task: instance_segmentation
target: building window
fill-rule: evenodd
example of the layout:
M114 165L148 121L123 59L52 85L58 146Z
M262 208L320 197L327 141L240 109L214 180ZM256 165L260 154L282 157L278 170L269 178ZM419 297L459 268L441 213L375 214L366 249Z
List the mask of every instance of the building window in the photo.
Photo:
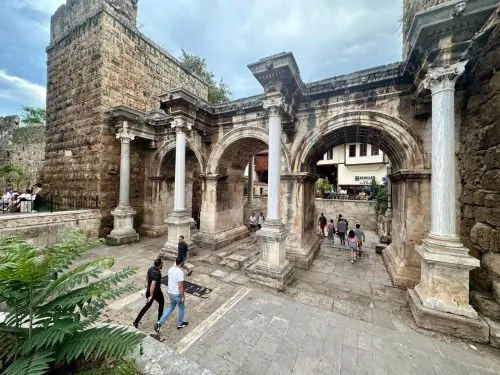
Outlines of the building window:
M379 148L377 146L373 146L372 144L371 149L371 155L374 156L378 156L379 154Z
M360 156L367 156L367 144L360 144Z
M333 158L333 149L329 150L327 152L327 160L332 160Z
M356 157L356 145L349 145L349 157Z

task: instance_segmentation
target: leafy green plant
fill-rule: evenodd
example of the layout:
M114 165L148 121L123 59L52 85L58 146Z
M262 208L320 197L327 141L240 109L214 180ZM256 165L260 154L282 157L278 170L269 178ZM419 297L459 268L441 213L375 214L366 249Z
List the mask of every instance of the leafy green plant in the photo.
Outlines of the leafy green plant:
M20 238L10 237L0 237L0 298L8 307L4 322L0 324L0 367L5 375L30 374L43 374L49 367L69 365L76 360L99 360L120 359L141 342L143 335L123 328L100 324L95 324L106 299L111 299L134 289L131 285L122 286L119 284L135 272L134 268L126 268L110 276L100 277L103 269L111 267L115 261L111 258L101 258L73 266L74 261L81 257L95 243L89 242L83 234L78 232L71 232L58 244L43 248L36 248Z
M333 185L329 183L327 179L319 178L315 183L315 188L318 192L319 190L323 199L324 197L326 192L332 190Z
M386 185L380 185L376 184L375 180L373 180L372 183L373 198L376 200L375 210L377 214L381 215L385 214L386 211L388 207L388 190Z
M228 86L222 79L218 82L215 78L215 75L209 70L205 59L196 55L192 55L188 53L182 48L182 55L179 60L188 71L197 75L207 83L208 87L208 102L215 104L220 104L229 101L232 94Z
M22 120L23 124L30 126L35 125L46 124L46 109L42 107L22 106L21 108L23 112L22 116Z
M0 179L3 180L5 187L14 185L17 187L24 178L25 177L25 173L22 169L11 164L7 163L0 166Z

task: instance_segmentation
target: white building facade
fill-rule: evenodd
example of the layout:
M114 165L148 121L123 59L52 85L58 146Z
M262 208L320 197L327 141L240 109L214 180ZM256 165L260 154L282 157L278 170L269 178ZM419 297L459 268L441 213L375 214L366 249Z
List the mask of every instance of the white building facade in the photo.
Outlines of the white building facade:
M378 147L364 143L348 143L334 148L323 155L323 159L317 162L317 173L324 177L328 177L329 182L334 184L336 194L363 195L369 193L373 178L377 184L386 184L388 163L385 154Z

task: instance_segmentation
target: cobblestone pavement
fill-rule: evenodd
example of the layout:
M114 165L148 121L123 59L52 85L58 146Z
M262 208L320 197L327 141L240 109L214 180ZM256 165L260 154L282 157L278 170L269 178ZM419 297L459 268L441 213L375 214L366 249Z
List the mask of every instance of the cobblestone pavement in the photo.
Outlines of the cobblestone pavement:
M202 249L191 259L196 268L188 281L214 289L205 299L186 294L186 319L191 323L185 330L175 330L176 311L157 336L153 329L157 313L156 303L144 317L140 329L215 373L226 374L480 374L500 374L500 352L486 346L468 343L420 329L415 326L407 305L406 292L392 286L381 257L372 250L378 241L374 233L367 233L366 254L357 262L351 265L342 247L325 240L310 270L295 269L295 280L282 294L251 283L244 273L244 269L258 257L259 246L257 238L247 239L215 252ZM104 321L130 325L144 303L145 273L164 243L164 238L142 239L140 243L115 247L99 247L90 251L87 257L112 256L117 260L111 272L129 265L136 265L140 271L131 279L138 291L115 301L111 301L103 315ZM165 264L164 275L170 266Z

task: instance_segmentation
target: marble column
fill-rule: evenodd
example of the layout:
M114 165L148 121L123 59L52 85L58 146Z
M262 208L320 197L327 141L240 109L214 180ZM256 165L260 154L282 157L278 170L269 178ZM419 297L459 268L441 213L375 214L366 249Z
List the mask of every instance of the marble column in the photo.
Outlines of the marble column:
M465 70L466 61L449 66L430 69L424 82L425 87L431 90L432 98L432 166L431 189L431 230L427 237L417 249L421 257L421 280L414 290L409 290L410 304L416 322L420 326L479 341L488 336L482 321L478 319L477 312L469 305L469 271L479 266L479 260L469 255L467 250L460 241L456 227L456 181L454 95L456 81Z
M106 239L108 245L118 245L136 242L139 240L139 236L133 227L133 220L136 213L130 205L129 200L130 176L130 142L134 139L134 135L130 133L127 120L123 120L122 127L116 135L116 138L120 140L121 146L120 171L119 204L114 211L111 212L114 218L114 222L113 229Z
M248 274L250 278L256 282L281 290L293 279L292 267L289 262L285 257L285 241L288 233L281 221L280 212L280 187L281 165L281 136L282 132L281 117L281 111L284 106L284 101L281 95L273 95L268 97L264 102L264 109L267 109L269 113L269 135L268 174L268 198L267 217L262 229L257 232L261 245L261 259L248 269Z
M175 118L171 126L176 132L176 147L175 170L174 201L174 205L173 212L169 215L165 221L168 228L168 238L162 250L161 255L166 258L171 259L177 257L177 246L179 236L184 236L186 242L189 245L190 255L194 255L196 247L191 244L191 227L195 225L195 221L185 209L185 184L186 186L185 171L186 139L186 132L191 130L191 125L181 118Z
M388 203L387 209L385 213L385 236L390 237L391 233L392 223L392 217L393 213L392 208L392 183L390 178L389 177L392 172L392 167L388 165L387 172L387 205Z
M253 204L253 199L254 173L254 157L253 155L250 159L248 170L248 177L247 198L247 202L248 206Z

